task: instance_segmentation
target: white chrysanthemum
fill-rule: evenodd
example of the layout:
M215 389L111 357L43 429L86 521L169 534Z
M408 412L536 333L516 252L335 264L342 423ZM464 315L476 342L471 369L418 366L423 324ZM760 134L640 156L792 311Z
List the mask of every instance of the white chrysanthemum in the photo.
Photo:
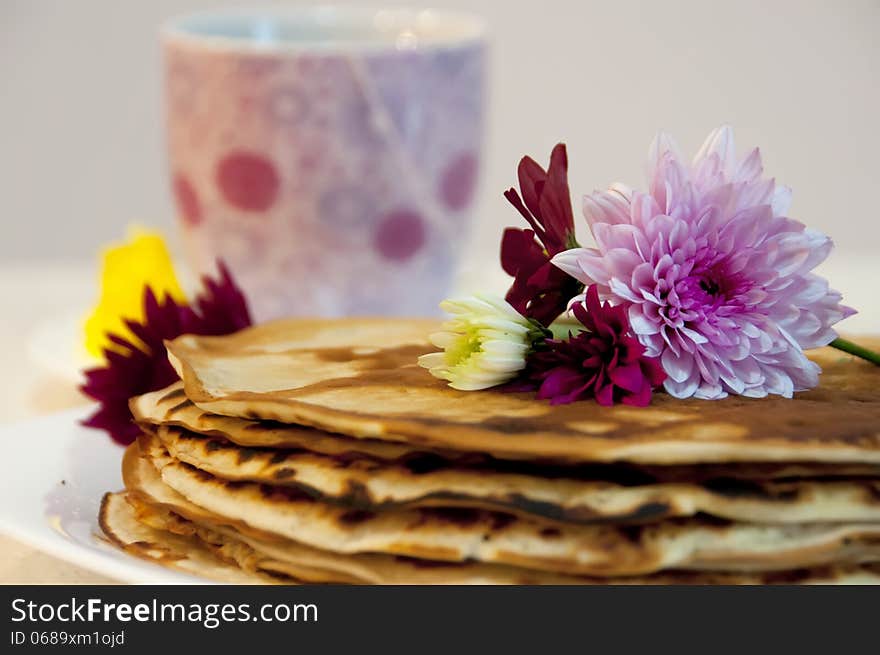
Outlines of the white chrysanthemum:
M467 298L444 301L439 307L452 315L452 319L442 325L444 330L430 335L431 342L444 351L424 355L419 358L419 365L429 370L435 377L446 380L452 388L469 391L489 388L511 380L525 367L525 361L534 340L540 333L540 329L525 318L502 298L483 294Z

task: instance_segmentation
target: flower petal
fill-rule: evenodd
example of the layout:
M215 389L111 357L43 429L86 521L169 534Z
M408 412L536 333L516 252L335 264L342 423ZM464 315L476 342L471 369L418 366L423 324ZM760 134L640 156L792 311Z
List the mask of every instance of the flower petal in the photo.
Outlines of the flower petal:
M605 261L601 253L595 249L581 248L576 248L559 253L551 260L554 265L572 277L585 284L599 283L605 285L610 278L605 266Z
M722 167L722 171L729 175L735 168L736 160L733 130L729 125L724 125L713 130L702 145L694 159L694 167L698 168L711 158L715 156Z
M661 358L663 369L669 378L675 382L680 383L687 381L693 375L695 367L694 357L691 353L684 351L677 354L668 348L663 354Z
M667 378L663 384L665 390L673 397L681 399L692 397L696 391L699 385L699 375L693 375L686 380L680 382Z
M583 214L589 226L594 229L597 224L628 224L630 219L630 201L627 191L622 187L613 187L607 191L597 191L590 195L584 195L582 202L582 208Z

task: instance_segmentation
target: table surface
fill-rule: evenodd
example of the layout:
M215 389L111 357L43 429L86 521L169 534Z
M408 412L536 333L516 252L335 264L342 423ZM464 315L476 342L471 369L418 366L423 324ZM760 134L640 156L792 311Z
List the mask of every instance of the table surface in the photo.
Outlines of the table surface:
M0 421L11 422L88 403L71 381L57 378L34 363L28 352L28 337L37 327L56 316L81 307L84 313L92 303L97 292L94 270L89 265L78 263L23 263L0 265L0 370L7 372L0 381ZM0 534L0 584L112 584L113 580L67 563Z
M28 353L28 338L35 329L56 317L79 311L85 312L91 305L97 292L95 271L91 263L23 262L0 264L0 369L7 374L0 378L0 422L9 422L69 408L87 403L71 381L57 378L40 367ZM837 253L820 272L828 277L833 287L843 291L846 303L859 309L860 313L846 322L845 332L852 334L880 332L880 304L876 300L873 281L880 275L880 261L873 255L851 256ZM0 584L107 584L115 581L44 554L26 545L0 535ZM493 286L504 280L490 273L463 275L459 286L464 289L473 288L491 278Z

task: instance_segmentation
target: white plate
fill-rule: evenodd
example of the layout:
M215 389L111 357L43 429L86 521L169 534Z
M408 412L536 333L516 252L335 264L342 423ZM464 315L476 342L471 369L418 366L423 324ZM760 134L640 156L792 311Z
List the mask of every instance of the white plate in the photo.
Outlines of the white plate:
M84 347L83 323L82 311L72 311L49 318L36 326L27 336L27 348L30 359L42 370L64 380L78 384L82 381L82 370L98 365L100 360L91 356Z
M115 444L102 432L81 427L78 422L94 409L88 407L0 427L0 441L4 454L0 466L3 492L0 496L0 532L59 558L122 582L142 584L192 584L206 581L127 555L105 542L97 522L98 509L104 492L122 489L120 466L123 448Z

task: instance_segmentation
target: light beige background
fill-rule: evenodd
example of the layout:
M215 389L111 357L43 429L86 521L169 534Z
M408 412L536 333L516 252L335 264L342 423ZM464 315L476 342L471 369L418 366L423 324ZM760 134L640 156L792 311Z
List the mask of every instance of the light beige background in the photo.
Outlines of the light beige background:
M880 38L879 0L666 0L543 0L532 2L506 0L396 2L465 8L485 15L493 31L491 106L478 229L468 259L477 261L496 249L500 227L518 220L500 195L515 179L516 161L526 152L544 159L557 139L569 142L572 188L576 196L616 180L641 183L643 158L655 130L662 127L677 135L685 149L694 150L709 130L722 121L735 124L741 145L761 144L769 172L795 189L794 216L833 235L841 252L874 252L880 229L875 193L880 175ZM1 0L0 5L0 199L2 230L0 258L84 258L134 220L172 227L172 210L166 184L160 108L160 60L155 29L169 15L224 4L205 0Z

